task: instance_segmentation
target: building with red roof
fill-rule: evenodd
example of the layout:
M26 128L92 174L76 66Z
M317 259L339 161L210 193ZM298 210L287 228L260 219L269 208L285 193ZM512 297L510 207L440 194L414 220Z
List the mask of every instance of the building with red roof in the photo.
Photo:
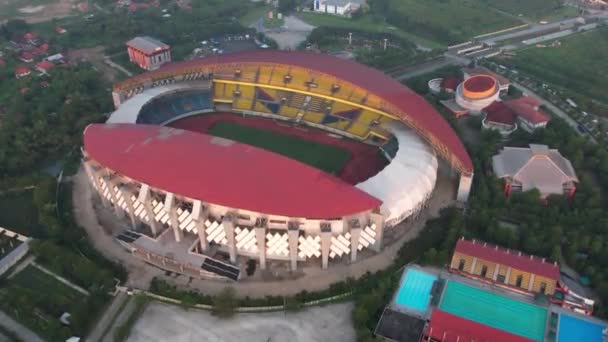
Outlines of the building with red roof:
M170 46L151 37L144 36L142 37L135 37L126 43L129 60L145 70L153 70L158 68L164 64L170 62L171 60ZM137 6L135 3L130 6Z
M45 73L47 72L54 67L54 64L48 61L44 60L36 64L36 69L40 71Z
M34 61L35 57L36 56L32 53L27 51L24 51L20 53L19 52L18 59L26 63L30 63Z
M430 320L425 330L423 340L427 339L438 342L518 342L533 342L533 340L501 330L482 324L442 311L438 309L434 309L431 315Z
M458 86L461 82L461 80L457 78L452 77L448 77L448 78L443 79L440 85L440 87L446 91L447 92L452 93L456 91Z
M541 102L531 97L523 96L519 98L505 101L505 105L516 113L521 127L530 133L538 129L546 127L551 118L540 110Z
M16 78L21 78L27 76L31 74L31 70L26 66L20 65L15 68L15 74Z
M551 262L539 257L524 254L518 251L506 249L498 246L479 241L461 238L456 245L450 265L450 270L458 273L524 293L538 293L551 295L555 292L560 275L559 267L556 262Z
M505 105L505 103L500 101L496 101L489 106L483 109L484 118L482 122L482 127L486 129L492 129L498 131L501 135L506 136L517 130L517 125L516 120L517 116L515 112Z

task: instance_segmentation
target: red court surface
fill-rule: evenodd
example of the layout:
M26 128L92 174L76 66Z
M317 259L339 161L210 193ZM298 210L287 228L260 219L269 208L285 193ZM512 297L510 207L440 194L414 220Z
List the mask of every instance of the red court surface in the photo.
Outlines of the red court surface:
M211 114L203 114L182 119L169 124L168 126L201 133L205 133L215 125L220 122L231 122L245 126L266 130L288 135L299 137L305 140L313 141L319 143L343 148L351 153L351 158L337 175L341 179L350 184L357 184L367 179L376 174L388 164L388 161L380 155L377 147L369 145L349 139L330 136L327 132L309 127L305 126L300 126L294 127L285 122L256 117L244 117L240 115L227 113L213 113Z
M163 126L127 124L93 124L86 128L84 134L84 148L90 158L107 168L134 180L168 192L219 205L273 215L322 219L332 219L375 209L381 205L381 201L338 178L312 167L281 155L223 138Z

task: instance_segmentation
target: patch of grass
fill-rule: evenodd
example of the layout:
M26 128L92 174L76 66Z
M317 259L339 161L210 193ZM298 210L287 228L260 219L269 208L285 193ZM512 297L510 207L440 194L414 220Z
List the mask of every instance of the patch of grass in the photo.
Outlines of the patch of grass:
M261 5L259 6L254 6L251 10L241 17L239 19L240 24L246 27L253 25L257 20L263 17L267 17L268 12L274 8L268 5Z
M547 82L588 98L607 103L606 90L608 86L608 34L608 28L603 28L595 31L577 35L561 40L561 46L541 48L532 47L518 52L516 56L511 59L500 60L500 63L514 66L516 68Z
M574 16L577 14L577 10L573 7L563 5L563 1L559 0L511 0L507 1L501 0L481 0L481 2L485 3L489 6L511 14L516 16L520 16L534 20L560 19L569 16Z
M38 223L38 210L33 201L33 190L26 190L24 191L10 191L0 195L0 226L27 236L36 237L41 237L45 235L44 228Z
M66 311L73 315L86 313L81 294L30 264L0 288L0 306L5 312L31 329L40 336L48 340L64 340L71 336L77 335L82 332L77 329L74 324L68 327L61 324L59 318Z
M264 27L269 28L279 28L283 26L284 24L284 19L279 19L275 17L272 19L270 19L266 17L264 20Z
M396 35L400 37L422 46L433 49L438 48L443 48L446 46L439 42L429 39L401 30L382 21L375 20L373 16L369 15L365 15L359 18L348 18L332 15L320 13L312 13L303 13L297 14L301 19L314 26L321 27L321 26L342 28L367 31L372 32L384 32Z
M435 39L447 44L465 41L475 36L520 25L522 22L509 16L493 12L489 9L488 5L478 0L389 0L389 7L390 11L387 15L388 21L397 25L402 29Z
M317 168L329 173L335 174L339 172L350 158L350 152L343 149L306 140L296 137L236 124L231 122L224 121L218 123L207 132L213 135L230 139L251 145L286 156Z

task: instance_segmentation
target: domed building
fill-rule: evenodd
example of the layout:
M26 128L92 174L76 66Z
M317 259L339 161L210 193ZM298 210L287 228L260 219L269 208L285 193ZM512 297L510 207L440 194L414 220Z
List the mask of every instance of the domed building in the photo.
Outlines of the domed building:
M455 99L457 105L467 110L472 115L479 115L483 109L499 99L500 88L497 81L493 76L480 74L468 78L457 87Z

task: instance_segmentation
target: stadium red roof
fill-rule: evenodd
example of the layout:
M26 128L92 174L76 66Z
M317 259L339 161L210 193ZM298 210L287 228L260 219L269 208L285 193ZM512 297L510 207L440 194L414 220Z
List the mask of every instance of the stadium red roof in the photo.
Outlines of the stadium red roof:
M178 129L159 126L132 124L94 124L87 127L84 133L84 149L93 160L118 173L156 188L191 198L229 207L282 216L327 219L340 217L376 208L381 205L381 201L325 172L286 157L258 148L226 139Z
M522 271L531 273L555 280L560 280L560 275L559 266L555 263L546 261L543 259L530 255L526 255L518 251L510 250L483 242L473 240L469 241L464 239L459 239L456 245L455 252L475 257L514 268Z
M434 308L431 316L429 325L426 331L426 336L430 336L435 340L445 342L514 342L532 342L533 340L469 320Z
M548 116L544 114L537 109L541 104L540 102L530 97L524 96L516 99L505 101L505 105L506 105L514 111L522 118L527 121L531 123L536 124L547 122L551 119Z
M332 76L366 89L407 115L404 121L412 120L424 131L430 134L432 138L444 144L468 172L473 173L473 166L470 158L463 144L449 125L425 99L397 81L379 71L353 61L343 59L330 55L289 51L251 50L236 53L221 55L215 55L200 59L165 64L159 69L135 76L127 81L150 79L167 72L177 72L198 66L221 64L249 63L262 64L278 64L289 65L309 69Z
M504 124L514 126L516 118L516 113L513 111L502 102L495 101L491 104L482 110L486 113L486 121Z

